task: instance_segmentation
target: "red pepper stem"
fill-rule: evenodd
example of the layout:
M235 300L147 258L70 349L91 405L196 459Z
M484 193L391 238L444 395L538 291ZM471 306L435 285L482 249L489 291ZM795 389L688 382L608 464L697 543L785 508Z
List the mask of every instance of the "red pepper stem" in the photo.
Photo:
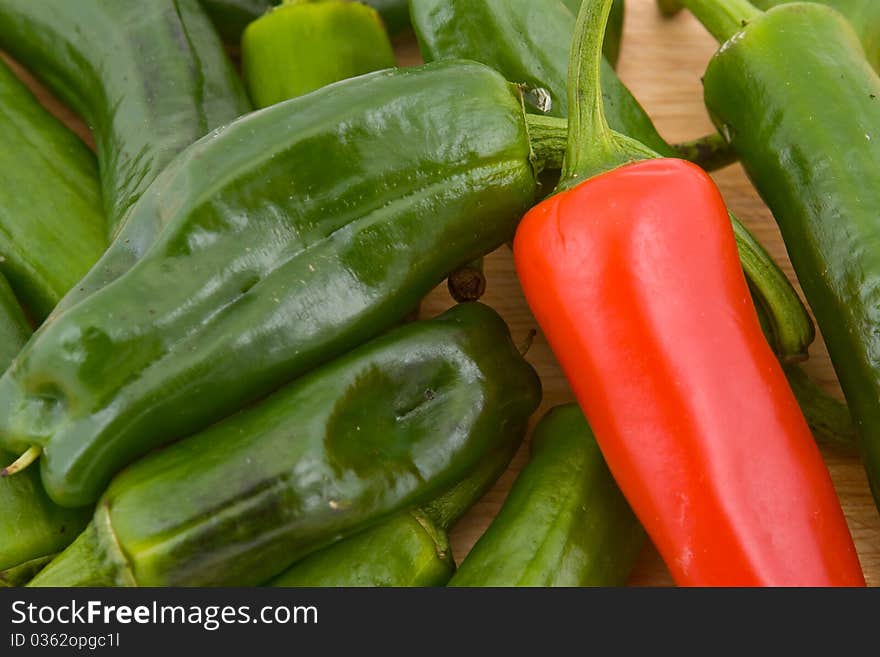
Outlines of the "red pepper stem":
M591 0L582 3L578 15L569 63L568 96L573 106L569 108L568 143L560 181L556 191L561 191L575 186L593 176L633 161L655 157L658 155L638 142L612 130L606 120L600 80L604 35L613 0Z
M680 0L681 4L685 6L697 18L719 43L724 43L740 31L748 21L759 16L763 13L747 0Z

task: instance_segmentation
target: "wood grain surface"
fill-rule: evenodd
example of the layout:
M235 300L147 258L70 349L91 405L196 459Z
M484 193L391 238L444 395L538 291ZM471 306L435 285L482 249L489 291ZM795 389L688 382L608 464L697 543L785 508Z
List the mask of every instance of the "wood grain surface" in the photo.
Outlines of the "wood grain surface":
M629 0L619 73L652 116L665 138L675 142L699 136L713 130L702 103L701 75L716 46L711 38L690 15L683 13L673 19L662 19L655 9L653 0ZM857 459L828 450L823 451L855 540L869 585L880 585L880 515L873 504L863 470ZM714 175L731 209L743 220L794 280L792 270L774 220L737 164ZM537 324L528 310L515 275L510 252L505 246L487 259L488 290L484 301L498 310L509 324L515 341L522 341ZM527 460L527 449L524 445L499 483L455 526L451 537L456 560L460 562L497 513L514 479ZM550 407L573 400L570 390L540 331L527 357L540 373L544 390L544 400L532 424ZM671 579L654 547L647 545L630 580L631 585L671 585ZM841 395L821 337L813 347L806 369L833 394ZM91 136L86 126L13 64L47 107L91 144ZM422 309L423 316L433 316L453 304L443 284L426 299ZM401 65L419 64L418 50L411 34L402 36L395 45Z

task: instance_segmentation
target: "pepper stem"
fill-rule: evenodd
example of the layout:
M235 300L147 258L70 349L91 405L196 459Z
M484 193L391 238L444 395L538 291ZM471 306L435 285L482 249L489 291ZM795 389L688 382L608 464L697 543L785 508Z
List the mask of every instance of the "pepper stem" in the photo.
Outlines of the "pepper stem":
M756 18L763 13L747 0L680 0L681 4L685 6L704 26L720 44L725 42L741 31L747 22Z
M559 170L562 165L567 146L568 124L567 119L526 113L526 121L536 172L540 172L546 169Z
M0 477L5 477L14 475L24 470L39 458L43 449L38 446L32 446L27 450L13 463L0 471Z
M613 0L590 0L582 3L578 14L569 62L568 97L573 106L569 106L568 144L557 192L572 187L591 177L632 161L657 157L655 153L642 144L612 130L606 120L600 81L604 36Z

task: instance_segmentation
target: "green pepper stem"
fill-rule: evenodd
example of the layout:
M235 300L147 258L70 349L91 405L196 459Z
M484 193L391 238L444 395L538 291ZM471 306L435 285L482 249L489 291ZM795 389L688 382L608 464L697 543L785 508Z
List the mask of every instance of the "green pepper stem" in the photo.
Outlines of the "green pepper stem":
M568 132L568 124L567 119L526 113L526 123L533 155L534 166L537 174L546 169L557 170L561 169L567 146Z
M696 164L707 171L714 171L725 167L736 162L738 158L737 154L731 145L717 132L700 138L672 145L675 152L680 157Z
M606 120L600 81L604 36L613 0L594 0L582 3L577 19L569 63L568 95L571 105L569 109L568 144L557 192L572 187L595 175L632 161L657 157L655 153L642 144L612 130Z
M0 471L0 477L5 477L14 475L24 470L33 463L40 457L42 450L40 446L32 446L27 450L13 463Z
M849 453L857 453L856 430L847 405L829 395L798 366L786 365L784 369L791 388L818 443L834 447Z
M681 4L690 10L719 43L726 42L741 30L747 22L759 16L763 13L747 0L681 0Z

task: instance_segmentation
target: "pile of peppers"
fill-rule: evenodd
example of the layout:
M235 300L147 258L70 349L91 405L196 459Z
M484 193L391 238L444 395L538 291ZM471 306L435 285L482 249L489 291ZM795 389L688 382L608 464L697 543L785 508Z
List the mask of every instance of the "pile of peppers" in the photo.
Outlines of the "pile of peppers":
M880 506L880 186L864 178L880 168L880 2L860 1L659 0L668 16L687 8L722 43L704 77L705 102L718 132L684 144L670 144L616 74L625 17L624 0L69 0L0 0L0 48L17 62L0 75L0 459L0 586L616 586L626 584L646 543L653 543L679 586L865 586L860 561L818 442L861 457ZM482 258L510 248L523 295L566 378L575 402L545 410L528 439L529 458L501 509L467 557L456 564L448 533L510 467L542 402L542 381L500 314L478 300L491 285ZM756 238L730 213L707 171L740 161L778 223L807 304ZM800 368L816 335L812 315L823 333L847 403L827 396ZM92 149L44 109L14 73L24 68L90 126ZM436 317L421 317L420 301L445 280L456 304ZM424 65L397 68L395 39L417 39ZM816 104L817 89L836 104Z

